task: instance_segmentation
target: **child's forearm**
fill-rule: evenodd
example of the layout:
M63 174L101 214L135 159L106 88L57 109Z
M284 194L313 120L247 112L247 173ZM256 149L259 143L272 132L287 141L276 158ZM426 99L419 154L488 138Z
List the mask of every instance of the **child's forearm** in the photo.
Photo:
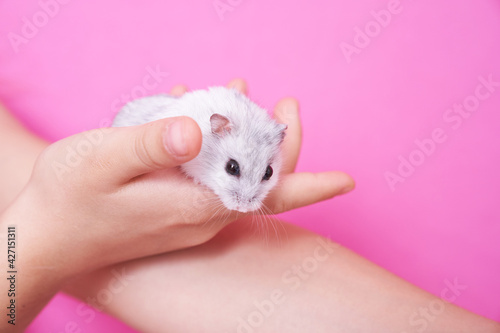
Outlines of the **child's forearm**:
M0 254L0 299L1 309L0 332L22 332L57 292L69 277L64 269L63 258L69 252L60 250L56 244L52 242L51 237L37 235L32 232L25 221L34 219L32 205L24 200L19 198L15 203L9 206L0 216Z
M31 174L35 162L40 152L48 146L47 142L28 131L18 120L14 118L4 106L0 103L0 201L0 212L2 212L14 199L21 191L26 184Z

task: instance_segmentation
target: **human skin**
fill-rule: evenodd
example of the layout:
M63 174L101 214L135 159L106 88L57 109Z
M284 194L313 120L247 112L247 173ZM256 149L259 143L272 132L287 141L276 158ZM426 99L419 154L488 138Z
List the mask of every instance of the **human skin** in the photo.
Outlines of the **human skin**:
M228 223L248 215L225 210L211 204L216 199L216 195L185 177L176 166L194 158L199 152L201 145L201 132L197 124L188 116L163 119L139 126L99 129L75 135L47 146L37 157L30 178L14 202L7 207L0 218L1 227L6 231L7 225L16 225L17 232L24 241L17 243L17 264L20 268L16 278L23 281L23 290L18 292L16 299L19 314L16 324L21 328L27 325L49 299L69 280L80 274L120 262L189 247L206 242ZM268 210L277 213L326 199L353 189L353 181L348 175L338 172L312 173L293 173L285 166L281 182L264 202ZM283 145L285 164L295 165L295 151L288 148L300 134L293 129L297 127L293 122L288 122L290 141ZM287 113L276 112L277 121L288 123ZM280 105L296 105L295 101L285 99ZM0 286L8 290L9 280L3 279ZM7 271L7 261L0 264L2 270ZM4 304L10 300L4 295ZM0 325L9 325L1 321Z
M96 305L144 332L229 332L237 330L238 318L246 318L254 311L253 302L269 300L272 291L276 289L283 291L281 300L262 324L258 326L259 332L390 332L415 331L408 321L412 313L436 300L433 296L396 277L340 246L325 246L324 239L312 233L280 222L276 237L269 237L266 241L261 235L252 232L245 218L226 227L212 239L200 246L110 266L111 263L191 245L176 242L176 238L193 234L193 228L177 231L170 239L165 231L160 237L166 242L171 241L167 246L132 254L107 255L96 264L95 252L75 259L81 252L71 253L77 264L64 261L65 269L52 262L49 270L38 270L33 263L25 262L23 270L32 271L35 275L53 279L55 274L63 272L63 278L55 279L54 286L47 286L47 280L32 281L32 285L48 291L42 295L36 295L31 317L36 314L50 297L64 285L67 291L82 299L93 298L109 286L116 273L125 270L131 278L106 306ZM325 187L325 179L319 179L317 188L310 184L284 185L285 192L274 194L266 204L276 212L321 200L351 189L353 184L349 177L339 173L325 175L332 178ZM445 311L428 324L425 332L498 332L498 324L446 303ZM287 174L293 172L300 147L300 124L295 102L289 99L281 102L276 109L277 118L289 125L289 134L285 143ZM317 260L317 266L311 273L297 271L299 285L293 291L287 271L311 257ZM12 189L20 189L29 177L24 171L0 170L1 176L13 171L18 181L10 181ZM41 151L39 139L31 136L25 143L33 147L29 154ZM223 226L217 226L195 239L202 242L211 237ZM296 186L300 186L301 192L318 192L312 198L289 193ZM139 179L149 185L157 180L157 174ZM7 193L2 193L2 205L13 200ZM246 86L240 80L231 83L245 92ZM28 163L37 159L31 155L18 160ZM76 213L87 217L91 212L76 209ZM24 215L18 210L11 210L9 216ZM113 216L104 215L103 222L113 221ZM130 244L122 244L119 250L123 252ZM306 174L307 181L319 176ZM32 204L27 198L20 207ZM185 88L177 87L175 93L182 93ZM43 210L43 204L38 203L34 206ZM317 249L321 244L322 250L321 256ZM96 271L88 272L101 266L106 266ZM169 309L159 313L155 309ZM17 134L24 139L28 134ZM283 201L277 201L276 195L281 197Z

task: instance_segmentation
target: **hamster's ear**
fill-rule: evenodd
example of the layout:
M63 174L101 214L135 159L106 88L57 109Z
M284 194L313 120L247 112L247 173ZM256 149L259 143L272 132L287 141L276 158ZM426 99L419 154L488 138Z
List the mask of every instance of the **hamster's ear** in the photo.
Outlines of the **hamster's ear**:
M231 132L232 126L228 118L219 114L215 113L210 117L211 129L212 133L213 133L221 137Z
M280 124L279 122L278 127L277 125L280 135L280 143L283 142L284 139L286 134L285 132L288 127L288 125L284 124Z

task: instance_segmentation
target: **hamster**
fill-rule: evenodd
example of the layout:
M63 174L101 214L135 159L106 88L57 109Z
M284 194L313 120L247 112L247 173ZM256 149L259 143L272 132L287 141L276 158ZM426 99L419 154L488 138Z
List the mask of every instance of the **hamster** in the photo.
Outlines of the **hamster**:
M138 125L167 117L188 116L195 120L201 129L203 141L200 153L197 157L181 166L182 171L197 182L206 186L216 194L227 209L246 213L260 209L263 201L271 189L277 184L282 164L280 146L284 138L287 125L278 123L270 117L266 111L237 90L223 87L212 87L207 90L199 90L186 93L179 97L161 94L134 100L125 105L115 117L112 126L117 127Z

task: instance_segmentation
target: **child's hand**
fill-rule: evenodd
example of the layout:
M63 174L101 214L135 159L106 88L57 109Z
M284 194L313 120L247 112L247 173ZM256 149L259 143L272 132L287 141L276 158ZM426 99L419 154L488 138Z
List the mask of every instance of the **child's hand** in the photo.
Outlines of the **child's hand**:
M75 135L52 144L39 157L29 183L8 212L10 219L17 218L24 241L40 251L29 254L42 266L58 267L68 276L109 264L197 245L210 239L224 226L237 218L236 213L219 206L219 210L211 208L217 197L212 192L188 179L175 167L194 158L200 150L202 137L198 125L188 116L164 119L134 127L99 129ZM300 148L300 125L297 102L286 98L276 106L275 116L280 122L289 124L284 144L285 170L282 183L266 201L266 206L276 213L324 200L353 189L351 177L339 172L312 174L293 174ZM243 81L233 81L231 85L245 91ZM183 93L183 87L176 87L176 92Z

